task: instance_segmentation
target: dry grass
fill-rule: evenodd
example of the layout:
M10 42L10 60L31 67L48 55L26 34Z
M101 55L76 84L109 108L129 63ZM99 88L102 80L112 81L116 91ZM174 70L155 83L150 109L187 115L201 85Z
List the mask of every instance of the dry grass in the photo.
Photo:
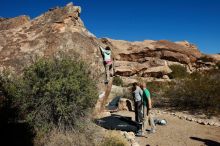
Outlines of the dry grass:
M69 131L61 131L57 129L53 129L51 132L46 135L39 137L35 141L34 145L39 146L86 146L129 146L130 144L122 134L118 131L113 131L115 130L109 131L107 131L103 129L96 127L89 128L88 131L79 132Z
M95 145L93 141L84 133L69 131L62 131L55 129L54 129L46 136L45 137L40 139L41 140L37 140L37 144L36 142L35 145L39 145L54 146L93 146Z
M98 126L89 119L82 122L81 121L81 125L78 124L77 128L70 130L60 130L56 128L53 128L49 133L45 134L45 132L42 132L38 131L37 135L34 140L34 145L39 146L100 146L100 145L104 138L105 140L106 130Z
M131 145L129 143L125 138L125 137L118 132L116 131L108 131L105 135L103 140L102 140L101 144L98 145L101 146L127 146Z

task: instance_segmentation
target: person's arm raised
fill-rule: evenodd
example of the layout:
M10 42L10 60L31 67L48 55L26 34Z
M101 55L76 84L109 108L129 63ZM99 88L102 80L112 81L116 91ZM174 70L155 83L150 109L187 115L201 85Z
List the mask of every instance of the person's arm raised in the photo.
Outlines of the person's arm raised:
M104 47L99 46L99 47L101 50L103 54L105 51L103 48Z

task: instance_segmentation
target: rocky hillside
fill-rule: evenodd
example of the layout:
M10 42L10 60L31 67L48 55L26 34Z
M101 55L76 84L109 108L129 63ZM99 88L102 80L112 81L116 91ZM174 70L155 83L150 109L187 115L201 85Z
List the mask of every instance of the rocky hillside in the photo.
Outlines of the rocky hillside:
M138 77L148 81L155 80L162 81L169 80L168 74L173 71L168 67L171 65L176 64L184 66L187 68L188 72L192 72L196 70L205 70L210 68L215 67L215 63L220 60L219 55L218 54L212 55L208 55L202 54L196 46L186 41L176 42L172 42L165 40L153 41L155 40L146 40L142 42L131 42L120 40L115 40L107 38L102 38L101 40L104 44L109 45L113 49L115 60L115 66L117 74L123 77L124 81L128 83L134 82Z
M99 79L101 83L104 79L104 69L102 62L102 58L98 46L101 45L103 46L108 45L112 48L116 62L115 63L117 76L118 75L122 76L124 80L129 79L128 81L132 82L138 76L145 78L149 80L155 79L168 79L167 74L171 72L169 65L174 64L178 64L186 66L189 72L191 72L199 68L210 68L219 59L219 55L210 56L204 55L200 52L196 46L185 41L183 42L175 42L175 43L164 40L156 41L150 40L146 40L142 42L130 42L119 40L114 40L106 38L98 39L85 28L83 23L80 18L81 8L71 3L62 8L54 8L36 18L31 20L26 16L21 16L14 18L0 18L0 72L5 68L9 68L19 73L26 66L30 64L40 57L50 57L55 55L66 54L70 56L79 56L88 62L93 70L92 70L91 74L97 77L103 77ZM200 59L202 58L209 58L208 60Z

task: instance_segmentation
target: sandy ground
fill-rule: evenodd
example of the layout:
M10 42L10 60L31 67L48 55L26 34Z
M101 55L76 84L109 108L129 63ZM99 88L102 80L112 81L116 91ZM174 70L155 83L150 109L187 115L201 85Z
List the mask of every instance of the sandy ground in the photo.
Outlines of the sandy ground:
M194 122L187 121L173 116L168 114L164 114L162 115L158 115L157 118L164 119L166 119L168 123L166 126L161 126L157 125L156 128L156 133L152 134L148 134L146 130L145 135L148 138L142 137L136 137L136 141L141 145L139 146L220 146L220 127L217 127L205 125L201 125ZM134 112L123 111L119 111L121 112L114 113L123 116L132 117L133 120L134 118ZM150 128L147 124L146 129Z

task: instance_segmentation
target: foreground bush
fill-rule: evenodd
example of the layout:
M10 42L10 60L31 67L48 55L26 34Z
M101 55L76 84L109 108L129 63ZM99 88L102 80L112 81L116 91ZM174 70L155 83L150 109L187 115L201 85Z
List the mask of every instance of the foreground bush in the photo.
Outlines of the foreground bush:
M146 85L147 89L149 89L153 103L154 106L157 107L166 107L168 106L167 103L169 99L166 98L166 96L164 96L165 92L169 89L172 84L172 82L161 82L154 81L150 82L147 82Z
M98 96L97 95L96 85L94 81L89 77L89 72L87 68L86 64L81 61L68 59L50 59L48 60L40 60L34 64L29 67L25 69L24 74L19 78L14 78L12 82L2 85L6 87L7 96L12 97L17 100L18 100L23 112L22 113L26 118L29 123L34 126L36 130L41 130L45 131L49 130L54 127L65 129L69 129L74 128L78 121L83 119L88 111L93 107L95 103Z
M171 79L180 78L184 78L188 76L188 73L186 67L179 65L171 65L169 66L172 71L169 75L169 76Z
M19 103L17 98L15 97L21 97L21 95L22 95L20 90L18 90L18 87L20 87L23 85L20 79L16 78L15 78L12 76L11 76L9 71L3 72L5 73L0 74L0 110L1 118L0 122L4 122L3 121L7 123L9 121L15 121L20 119L21 117Z
M0 123L0 127L1 143L7 143L7 145L33 145L33 141L35 134L35 133L32 126L28 123L24 121L20 122L19 120L23 120L23 114L22 114L18 100L12 95L17 95L17 97L20 93L17 89L17 85L19 85L20 81L18 80L14 80L14 78L7 73L2 73L4 74L0 74Z

